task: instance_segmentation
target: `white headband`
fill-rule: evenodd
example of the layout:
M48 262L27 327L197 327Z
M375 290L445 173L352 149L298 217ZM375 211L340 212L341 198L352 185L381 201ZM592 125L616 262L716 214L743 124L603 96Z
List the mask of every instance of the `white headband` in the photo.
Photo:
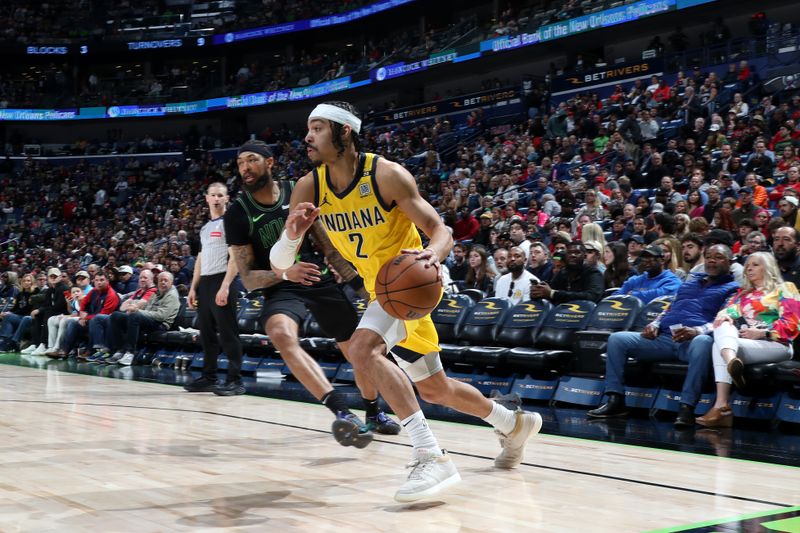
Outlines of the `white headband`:
M341 124L350 126L355 133L360 133L361 124L361 120L352 113L337 106L326 104L319 104L314 109L309 116L308 120L319 119L326 119Z

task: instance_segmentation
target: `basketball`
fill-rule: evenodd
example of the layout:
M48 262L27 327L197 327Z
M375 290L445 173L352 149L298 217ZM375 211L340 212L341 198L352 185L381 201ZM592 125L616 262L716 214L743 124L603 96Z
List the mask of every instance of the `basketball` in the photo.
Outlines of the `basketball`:
M442 291L442 286L437 268L425 268L423 262L417 261L415 255L405 254L396 257L385 263L378 273L375 286L376 296L379 303L389 315L402 320L415 320L431 313L441 299Z

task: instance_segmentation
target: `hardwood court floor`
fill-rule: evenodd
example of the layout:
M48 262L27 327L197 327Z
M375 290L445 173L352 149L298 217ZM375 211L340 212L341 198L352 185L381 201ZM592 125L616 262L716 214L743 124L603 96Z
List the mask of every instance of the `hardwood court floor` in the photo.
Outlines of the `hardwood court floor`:
M514 471L495 471L491 461L499 447L488 428L435 421L430 422L442 445L451 451L464 481L434 501L411 505L396 504L391 497L404 478L403 466L410 456L407 436L381 437L365 450L339 447L328 433L331 416L322 406L250 396L222 398L209 394L187 394L178 387L65 373L54 368L40 369L0 365L0 531L106 532L193 531L270 531L293 532L400 531L409 532L645 531L787 507L800 501L800 472L798 468L543 435L529 444L525 463Z

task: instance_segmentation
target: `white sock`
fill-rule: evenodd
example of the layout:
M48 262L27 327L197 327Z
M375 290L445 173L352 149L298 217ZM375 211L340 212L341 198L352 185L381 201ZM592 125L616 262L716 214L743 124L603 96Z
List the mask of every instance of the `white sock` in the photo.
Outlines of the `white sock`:
M496 429L505 435L509 435L513 430L516 424L516 419L515 412L510 410L496 402L492 402L493 405L491 413L485 418L483 420L492 425Z
M416 412L407 418L401 421L402 426L406 429L414 449L424 449L442 456L442 451L437 442L435 437L429 427L422 410Z

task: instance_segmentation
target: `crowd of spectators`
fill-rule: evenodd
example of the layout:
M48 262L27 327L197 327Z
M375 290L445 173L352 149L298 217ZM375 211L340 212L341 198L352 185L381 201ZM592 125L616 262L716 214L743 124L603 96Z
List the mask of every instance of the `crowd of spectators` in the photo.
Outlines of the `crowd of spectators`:
M133 63L117 63L74 69L67 64L56 63L38 66L13 65L0 76L0 107L70 107L104 106L179 101L245 94L309 85L353 74L390 63L419 61L443 50L495 37L533 30L543 25L583 14L584 8L573 0L545 3L531 0L509 4L494 15L477 10L454 16L447 22L426 20L424 25L412 24L389 29L365 26L362 32L343 48L340 43L319 43L307 40L301 45L263 52L232 56L225 61L209 56L186 58L148 60L149 69L139 60ZM241 12L250 12L252 17L287 17L296 19L311 9L311 3L299 0L286 6L278 2L270 2L266 9L254 10L243 8ZM695 45L716 44L721 37L731 38L722 20L715 22L709 30L700 34ZM684 50L693 42L679 29L667 39L669 46L655 42L653 47L675 51ZM36 18L37 8L20 8L26 15L20 17L13 8L6 18L12 22L8 31L13 31L15 19ZM579 54L570 60L569 68L576 70L587 67L588 55ZM147 3L128 8L150 12L159 9ZM653 90L651 96L661 101L668 99L670 94ZM602 9L604 3L594 2L590 10ZM41 4L49 10L60 3ZM559 69L553 65L553 75Z
M722 73L697 69L678 75L674 84L655 77L619 87L608 99L587 93L552 107L531 109L527 120L488 129L479 111L472 112L460 129L468 134L461 143L442 149L457 130L447 117L415 124L369 129L362 134L365 149L407 164L414 174L421 193L437 210L458 241L448 262L449 289L510 298L515 303L531 299L549 299L556 303L585 299L597 301L610 292L634 295L645 302L677 291L696 274L705 273L708 250L719 244L731 250L729 271L739 284L745 280L743 266L753 253L773 251L784 280L797 282L800 264L796 249L800 195L800 127L800 94L760 98L756 74L744 60ZM25 279L30 287L47 282L47 270L54 267L67 288L85 279L91 284L101 271L118 294L133 293L143 272L169 272L178 293L185 293L190 283L198 233L207 215L201 192L209 181L227 182L235 196L238 179L231 161L217 161L209 154L192 160L177 159L146 163L131 159L61 166L28 159L20 168L5 169L0 186L0 271L6 272L5 290L14 285L10 278ZM263 131L261 136L275 145L277 177L294 180L311 169L303 153L302 134L285 129ZM35 350L53 349L41 340L47 324L43 322ZM16 299L23 315L31 298ZM114 349L100 344L92 349Z
M212 17L192 17L192 4L171 5L160 0L121 1L89 0L51 0L47 2L10 2L0 7L0 19L3 29L0 36L3 40L27 44L42 43L48 44L108 40L130 36L125 28L154 26L149 31L145 29L141 37L166 34L162 25L175 24L174 36L185 36L189 30L212 27L215 33L343 13L373 3L372 0L319 1L299 0L234 0L232 9L221 8L216 10L217 15Z

